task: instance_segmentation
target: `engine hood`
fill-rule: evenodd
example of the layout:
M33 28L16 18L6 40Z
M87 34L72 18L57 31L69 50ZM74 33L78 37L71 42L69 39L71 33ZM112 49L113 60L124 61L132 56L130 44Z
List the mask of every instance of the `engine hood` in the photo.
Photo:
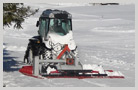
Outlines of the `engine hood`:
M50 43L54 44L54 45L58 43L63 44L61 45L68 44L68 48L69 46L70 50L74 50L76 47L75 41L73 39L73 35L72 31L69 31L69 33L63 36L62 36L58 34L53 32L49 32L48 36L48 40L46 42L46 46L49 48L51 48L51 44Z

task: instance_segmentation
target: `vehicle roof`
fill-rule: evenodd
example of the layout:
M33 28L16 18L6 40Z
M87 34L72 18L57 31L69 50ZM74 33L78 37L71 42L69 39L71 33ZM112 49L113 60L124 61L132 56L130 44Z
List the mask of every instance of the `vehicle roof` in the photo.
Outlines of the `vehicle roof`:
M66 11L54 9L55 10L49 9L45 9L47 10L43 11L40 17L47 18L57 18L61 19L59 18L64 19L71 19L72 17L70 13Z

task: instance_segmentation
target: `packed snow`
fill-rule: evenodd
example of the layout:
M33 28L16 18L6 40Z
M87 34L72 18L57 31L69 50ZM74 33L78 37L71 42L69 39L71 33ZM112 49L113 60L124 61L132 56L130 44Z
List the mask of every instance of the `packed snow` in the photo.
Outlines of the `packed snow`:
M28 5L34 8L39 8L39 12L33 16L30 17L22 24L23 28L22 30L14 30L11 26L11 28L6 27L3 31L4 33L3 38L4 36L3 45L3 82L4 86L9 87L134 87L135 85L135 4L108 5L100 6L101 5L92 6L85 4L76 5L70 4L33 4L27 3L24 5ZM93 68L100 64L104 69L111 70L120 71L125 77L125 79L69 79L65 78L59 79L40 79L27 76L21 74L18 70L23 66L28 64L23 63L24 54L28 43L28 39L38 34L37 33L38 29L35 25L40 15L44 10L49 8L54 9L58 9L65 10L71 13L73 17L73 35L75 42L78 47L80 61L84 64L87 68L89 64L94 66Z

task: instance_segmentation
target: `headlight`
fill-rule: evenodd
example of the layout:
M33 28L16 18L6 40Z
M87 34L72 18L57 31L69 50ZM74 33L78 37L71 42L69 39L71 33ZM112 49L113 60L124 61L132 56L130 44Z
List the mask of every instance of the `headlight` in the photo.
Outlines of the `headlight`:
M62 49L62 45L58 43L53 46L54 51L60 51Z

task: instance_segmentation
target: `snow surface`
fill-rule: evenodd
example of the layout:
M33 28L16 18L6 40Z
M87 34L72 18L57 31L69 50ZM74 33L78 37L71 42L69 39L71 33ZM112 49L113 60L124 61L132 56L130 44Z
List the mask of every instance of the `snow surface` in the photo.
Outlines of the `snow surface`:
M59 4L31 4L27 3L26 5L29 5L34 8L39 8L39 12L35 15L27 19L23 24L23 30L15 30L12 28L5 28L3 32L4 32L3 55L3 84L7 87L134 87L135 85L135 7L133 4L129 5L116 5L102 6L96 5L98 6L77 5L78 6L73 5L65 4L67 5ZM80 61L84 64L94 64L101 65L107 70L111 69L117 71L121 71L125 75L125 79L50 79L44 78L46 79L40 79L27 76L23 75L18 71L22 66L26 65L23 61L24 54L28 43L28 39L33 36L37 35L37 30L39 29L35 26L38 19L43 10L50 8L55 9L67 10L72 14L73 18L73 36L78 47Z

